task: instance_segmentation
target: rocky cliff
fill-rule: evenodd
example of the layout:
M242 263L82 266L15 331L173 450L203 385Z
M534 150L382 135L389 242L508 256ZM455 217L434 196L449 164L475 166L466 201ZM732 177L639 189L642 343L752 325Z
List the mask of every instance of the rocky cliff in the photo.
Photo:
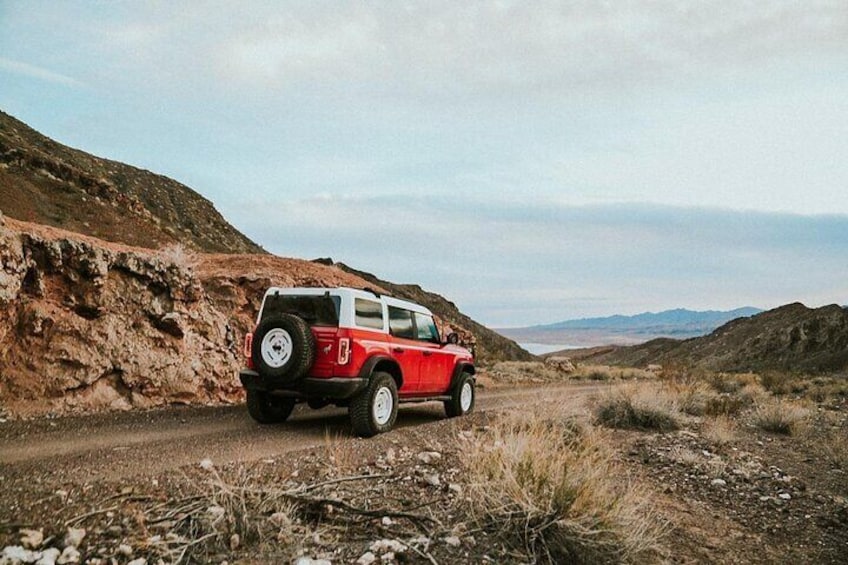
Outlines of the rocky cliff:
M0 213L0 370L0 409L19 415L149 407L174 403L214 403L240 401L242 393L237 379L243 336L252 326L262 293L269 286L340 286L363 287L370 283L334 267L264 255L190 254L177 247L158 252L107 242L53 228L3 218Z

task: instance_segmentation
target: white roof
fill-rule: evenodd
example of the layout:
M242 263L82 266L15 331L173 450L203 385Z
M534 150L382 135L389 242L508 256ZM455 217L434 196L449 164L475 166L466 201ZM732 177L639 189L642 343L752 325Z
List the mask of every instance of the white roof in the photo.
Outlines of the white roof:
M338 296L346 295L352 297L381 300L388 305L409 310L415 312L432 315L431 311L425 307L413 302L403 300L384 295L378 295L373 292L364 290L345 287L323 288L297 287L271 287L266 291L266 295L278 293L282 295L306 295L315 296L327 293Z

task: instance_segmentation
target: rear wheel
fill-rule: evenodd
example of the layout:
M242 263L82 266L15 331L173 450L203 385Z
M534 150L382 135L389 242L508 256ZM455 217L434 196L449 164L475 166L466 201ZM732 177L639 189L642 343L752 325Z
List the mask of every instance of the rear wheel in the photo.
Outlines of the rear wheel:
M264 391L254 390L246 390L247 398L247 405L248 411L253 419L262 424L269 424L280 423L286 421L292 412L295 405L295 398L276 397Z
M390 374L382 372L374 372L367 387L352 399L349 409L350 418L355 433L362 437L370 437L390 430L393 426L397 417L398 399L396 383Z
M454 389L451 394L451 399L444 402L445 411L448 417L455 417L465 415L473 410L476 398L476 393L474 379L469 373L463 372L460 376Z

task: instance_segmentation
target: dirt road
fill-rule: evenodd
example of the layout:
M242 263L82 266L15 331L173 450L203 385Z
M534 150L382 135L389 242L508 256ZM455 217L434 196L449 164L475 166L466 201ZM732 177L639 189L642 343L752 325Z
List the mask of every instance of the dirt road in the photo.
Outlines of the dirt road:
M244 405L221 407L180 407L142 412L132 412L7 423L0 425L0 482L7 485L36 478L39 482L60 484L159 473L209 458L218 463L234 461L253 461L323 444L331 437L349 437L351 433L346 410L331 407L316 411L299 404L288 423L275 426L260 426L250 419ZM510 388L479 393L476 410L484 411L516 406L536 406L553 398L563 398L563 389L568 389L568 395L585 396L611 385L593 383L581 385ZM444 419L441 403L403 404L397 422L398 427L416 426ZM558 394L551 394L554 387Z

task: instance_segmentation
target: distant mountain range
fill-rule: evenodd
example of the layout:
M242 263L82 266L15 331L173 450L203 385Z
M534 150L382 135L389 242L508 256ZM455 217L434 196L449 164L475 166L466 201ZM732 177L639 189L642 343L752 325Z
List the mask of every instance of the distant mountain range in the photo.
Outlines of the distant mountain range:
M733 319L752 316L763 311L757 307L744 307L728 311L694 311L686 309L674 309L656 313L648 312L631 316L617 315L605 317L568 320L551 324L531 326L527 327L497 329L498 332L521 343L533 343L584 346L607 345L624 345L641 343L660 337L683 339L705 335Z
M688 340L658 339L640 345L597 347L560 353L582 362L641 367L653 363L689 366L720 371L744 371L779 370L821 372L843 372L848 370L848 309L835 304L813 309L799 303L793 303L749 317L737 319L724 324L707 335Z

